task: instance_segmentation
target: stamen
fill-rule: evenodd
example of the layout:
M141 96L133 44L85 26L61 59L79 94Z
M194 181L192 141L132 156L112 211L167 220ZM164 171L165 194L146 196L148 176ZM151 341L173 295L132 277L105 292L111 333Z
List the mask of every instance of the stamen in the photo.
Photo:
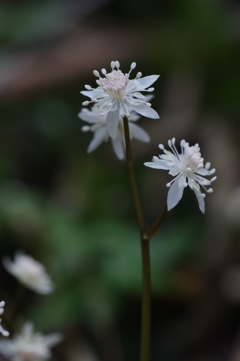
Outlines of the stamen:
M106 75L107 73L106 69L104 68L102 68L101 71L103 75Z
M98 71L96 70L94 70L93 73L96 77L99 77L100 75Z
M88 132L90 129L90 127L86 125L87 126L82 126L81 130L84 132Z
M87 90L91 90L93 88L89 85L85 85L85 87Z
M152 92L156 89L153 87L146 90L149 92Z
M206 169L208 170L210 168L211 164L210 162L207 162L205 166Z
M140 72L138 72L136 76L136 78L141 78L142 77L142 73Z
M153 161L158 161L160 159L156 156L153 156Z
M110 66L111 64L112 71L115 67L115 61L111 61Z
M208 193L212 193L213 191L213 189L211 188L207 190Z
M159 144L158 146L162 151L164 149L164 145L163 144Z
M120 68L120 64L119 61L115 61L115 66L118 70Z
M84 106L86 106L90 104L90 102L89 101L85 101L81 104Z
M211 181L212 182L214 182L217 178L217 176L216 176L212 178Z

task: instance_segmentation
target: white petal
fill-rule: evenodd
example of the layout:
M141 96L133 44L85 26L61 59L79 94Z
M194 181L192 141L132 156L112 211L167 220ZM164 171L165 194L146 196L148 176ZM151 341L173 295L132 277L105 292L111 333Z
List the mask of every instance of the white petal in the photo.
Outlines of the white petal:
M200 210L204 215L205 211L205 204L204 197L202 196L200 191L199 191L195 188L193 188L194 191L197 198Z
M51 333L53 334L49 334L45 336L44 337L44 343L45 343L47 347L52 347L59 343L63 339L63 335L59 333Z
M167 205L168 211L175 207L179 202L181 199L183 195L184 186L180 187L179 184L178 179L176 179L171 186L168 193L167 198Z
M104 97L105 93L107 95L109 94L102 92L104 91L100 91L96 89L96 90L85 91L81 91L80 93L92 99L93 98L98 98L99 96Z
M124 151L122 139L122 136L118 130L118 132L117 137L114 139L112 139L112 145L115 153L118 158L118 159L123 160L124 158Z
M158 161L149 162L145 162L144 165L151 168L158 169L169 170L170 168L166 163L166 162L162 160L158 160Z
M95 150L104 140L107 134L107 131L106 126L103 127L97 130L94 134L94 136L88 147L87 152L89 153Z
M129 127L130 135L134 138L135 138L143 142L147 142L146 143L150 141L150 137L147 132L137 125L130 122L129 123Z
M78 115L79 118L90 123L102 122L102 123L106 122L106 116L101 116L95 112L86 110L87 111L81 110L79 114Z
M141 85L143 89L145 89L149 87L151 85L158 79L160 75L153 75L149 76L146 76L142 78L137 79L137 80Z
M153 119L158 119L160 118L157 112L149 106L144 104L136 105L130 104L131 109L135 111L143 116Z
M107 120L107 127L109 135L114 139L116 138L118 129L118 125L120 120L119 119L119 110L118 108L114 111L110 111L108 112L106 122Z

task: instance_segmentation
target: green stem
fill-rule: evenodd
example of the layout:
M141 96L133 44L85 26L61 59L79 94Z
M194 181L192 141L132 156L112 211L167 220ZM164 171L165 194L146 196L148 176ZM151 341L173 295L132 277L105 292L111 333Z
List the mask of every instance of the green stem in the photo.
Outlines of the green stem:
M163 208L155 222L149 231L144 234L143 237L145 240L149 240L154 236L156 235L159 230L159 229L161 225L164 221L166 219L167 211L167 204L165 204Z
M142 265L142 306L141 329L141 345L140 354L141 354L140 361L150 361L150 355L151 313L151 285L150 266L150 262L149 241L143 237L146 233L146 230L139 196L136 183L132 160L129 129L128 120L125 116L123 119L124 125L125 138L126 150L126 160L129 177L133 198L135 208L140 231L141 239Z

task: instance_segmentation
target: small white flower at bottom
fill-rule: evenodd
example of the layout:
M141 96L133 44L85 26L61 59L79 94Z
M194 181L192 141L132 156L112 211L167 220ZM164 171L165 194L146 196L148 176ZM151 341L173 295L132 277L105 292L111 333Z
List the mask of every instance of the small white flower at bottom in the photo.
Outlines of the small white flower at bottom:
M106 143L109 139L109 136L106 119L106 115L100 115L101 111L95 104L91 110L82 109L78 115L80 119L84 120L90 124L89 126L83 126L81 130L85 132L90 131L94 133L93 138L89 145L87 152L89 153L93 151L100 146L101 143L105 141ZM115 139L111 138L111 142L115 153L119 160L124 160L125 147L124 128L122 117L120 118L118 124L117 135ZM129 118L128 117L130 138L134 138L138 140L146 143L150 141L149 135L139 126L134 123L140 118L137 114L132 112Z
M135 62L131 64L129 73L125 74L120 70L120 63L117 61L111 61L111 72L107 73L106 69L101 70L103 78L97 70L94 70L94 75L98 78L96 81L98 87L94 89L89 85L85 85L86 90L80 92L84 95L90 98L92 100L82 102L83 106L86 106L93 102L101 109L101 114L106 116L107 131L114 140L117 136L118 131L117 131L120 118L124 116L130 117L130 112L134 111L143 116L154 119L158 119L159 117L158 113L152 108L146 96L141 93L144 92L150 93L154 91L154 88L149 88L159 77L159 75L155 75L147 76L142 78L142 74L139 71L134 79L129 79L130 73L136 66Z
M181 153L178 152L175 145L175 138L167 142L171 150L171 151L166 150L162 144L158 146L164 153L158 157L154 156L153 161L144 163L145 166L157 169L169 170L169 174L175 177L171 182L166 185L170 187L167 198L167 207L169 211L178 204L183 195L184 188L188 186L194 191L198 201L201 212L205 213L205 201L204 203L205 194L201 192L200 186L208 193L214 192L212 188L207 189L206 186L209 186L218 177L214 177L209 180L203 177L209 176L215 173L215 169L210 169L210 163L206 163L205 168L203 163L204 159L201 157L200 148L198 144L191 146L184 140L180 141L181 149Z
M3 329L3 328L0 323L0 332L3 336L7 337L9 336L9 332ZM0 304L0 315L2 315L4 311L5 301L1 301ZM1 324L1 320L0 318L0 322Z
M49 334L45 336L40 333L34 333L33 323L27 321L23 326L20 334L16 335L12 340L8 340L0 341L0 353L7 357L12 361L42 361L48 359L51 355L50 348L54 346L59 343L62 339L62 335L57 333Z
M54 287L52 282L50 278L46 272L44 266L35 260L31 257L19 252L15 254L13 263L8 257L3 258L3 263L7 271L15 277L28 288L38 293L43 294L48 294L52 292Z

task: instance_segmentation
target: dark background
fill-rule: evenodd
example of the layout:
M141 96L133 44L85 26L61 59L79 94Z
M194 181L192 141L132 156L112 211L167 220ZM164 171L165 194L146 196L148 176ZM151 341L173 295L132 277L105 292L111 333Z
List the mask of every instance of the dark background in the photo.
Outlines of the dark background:
M94 69L110 68L110 60L120 60L122 72L128 72L131 62L137 62L136 72L141 71L143 75L160 74L152 104L161 116L161 120L141 119L139 123L152 136L149 144L133 142L133 156L146 222L150 227L165 202L167 191L166 184L170 179L167 172L148 169L142 165L160 152L157 146L160 142L166 145L168 138L185 139L192 144L199 143L204 161L210 161L217 172L218 179L214 184L214 193L206 196L206 215L201 215L193 192L186 188L183 199L173 211L159 233L151 242L153 302L152 321L152 361L239 361L240 291L240 142L239 112L240 76L239 65L240 5L238 1L206 0L110 1L104 0L1 1L0 5L0 212L1 255L13 255L16 250L22 250L44 264L56 285L56 291L50 296L39 296L28 290L21 305L15 327L24 319L33 320L37 329L44 332L59 331L64 333L66 339L55 349L54 358L64 361L130 361L139 359L139 339L141 296L141 270L138 232L125 165L116 158L110 144L104 144L91 155L85 153L92 136L81 132L82 122L77 115L85 98L80 93L86 83L95 86ZM6 301L6 316L16 294L17 282L0 265L1 281L1 298Z

